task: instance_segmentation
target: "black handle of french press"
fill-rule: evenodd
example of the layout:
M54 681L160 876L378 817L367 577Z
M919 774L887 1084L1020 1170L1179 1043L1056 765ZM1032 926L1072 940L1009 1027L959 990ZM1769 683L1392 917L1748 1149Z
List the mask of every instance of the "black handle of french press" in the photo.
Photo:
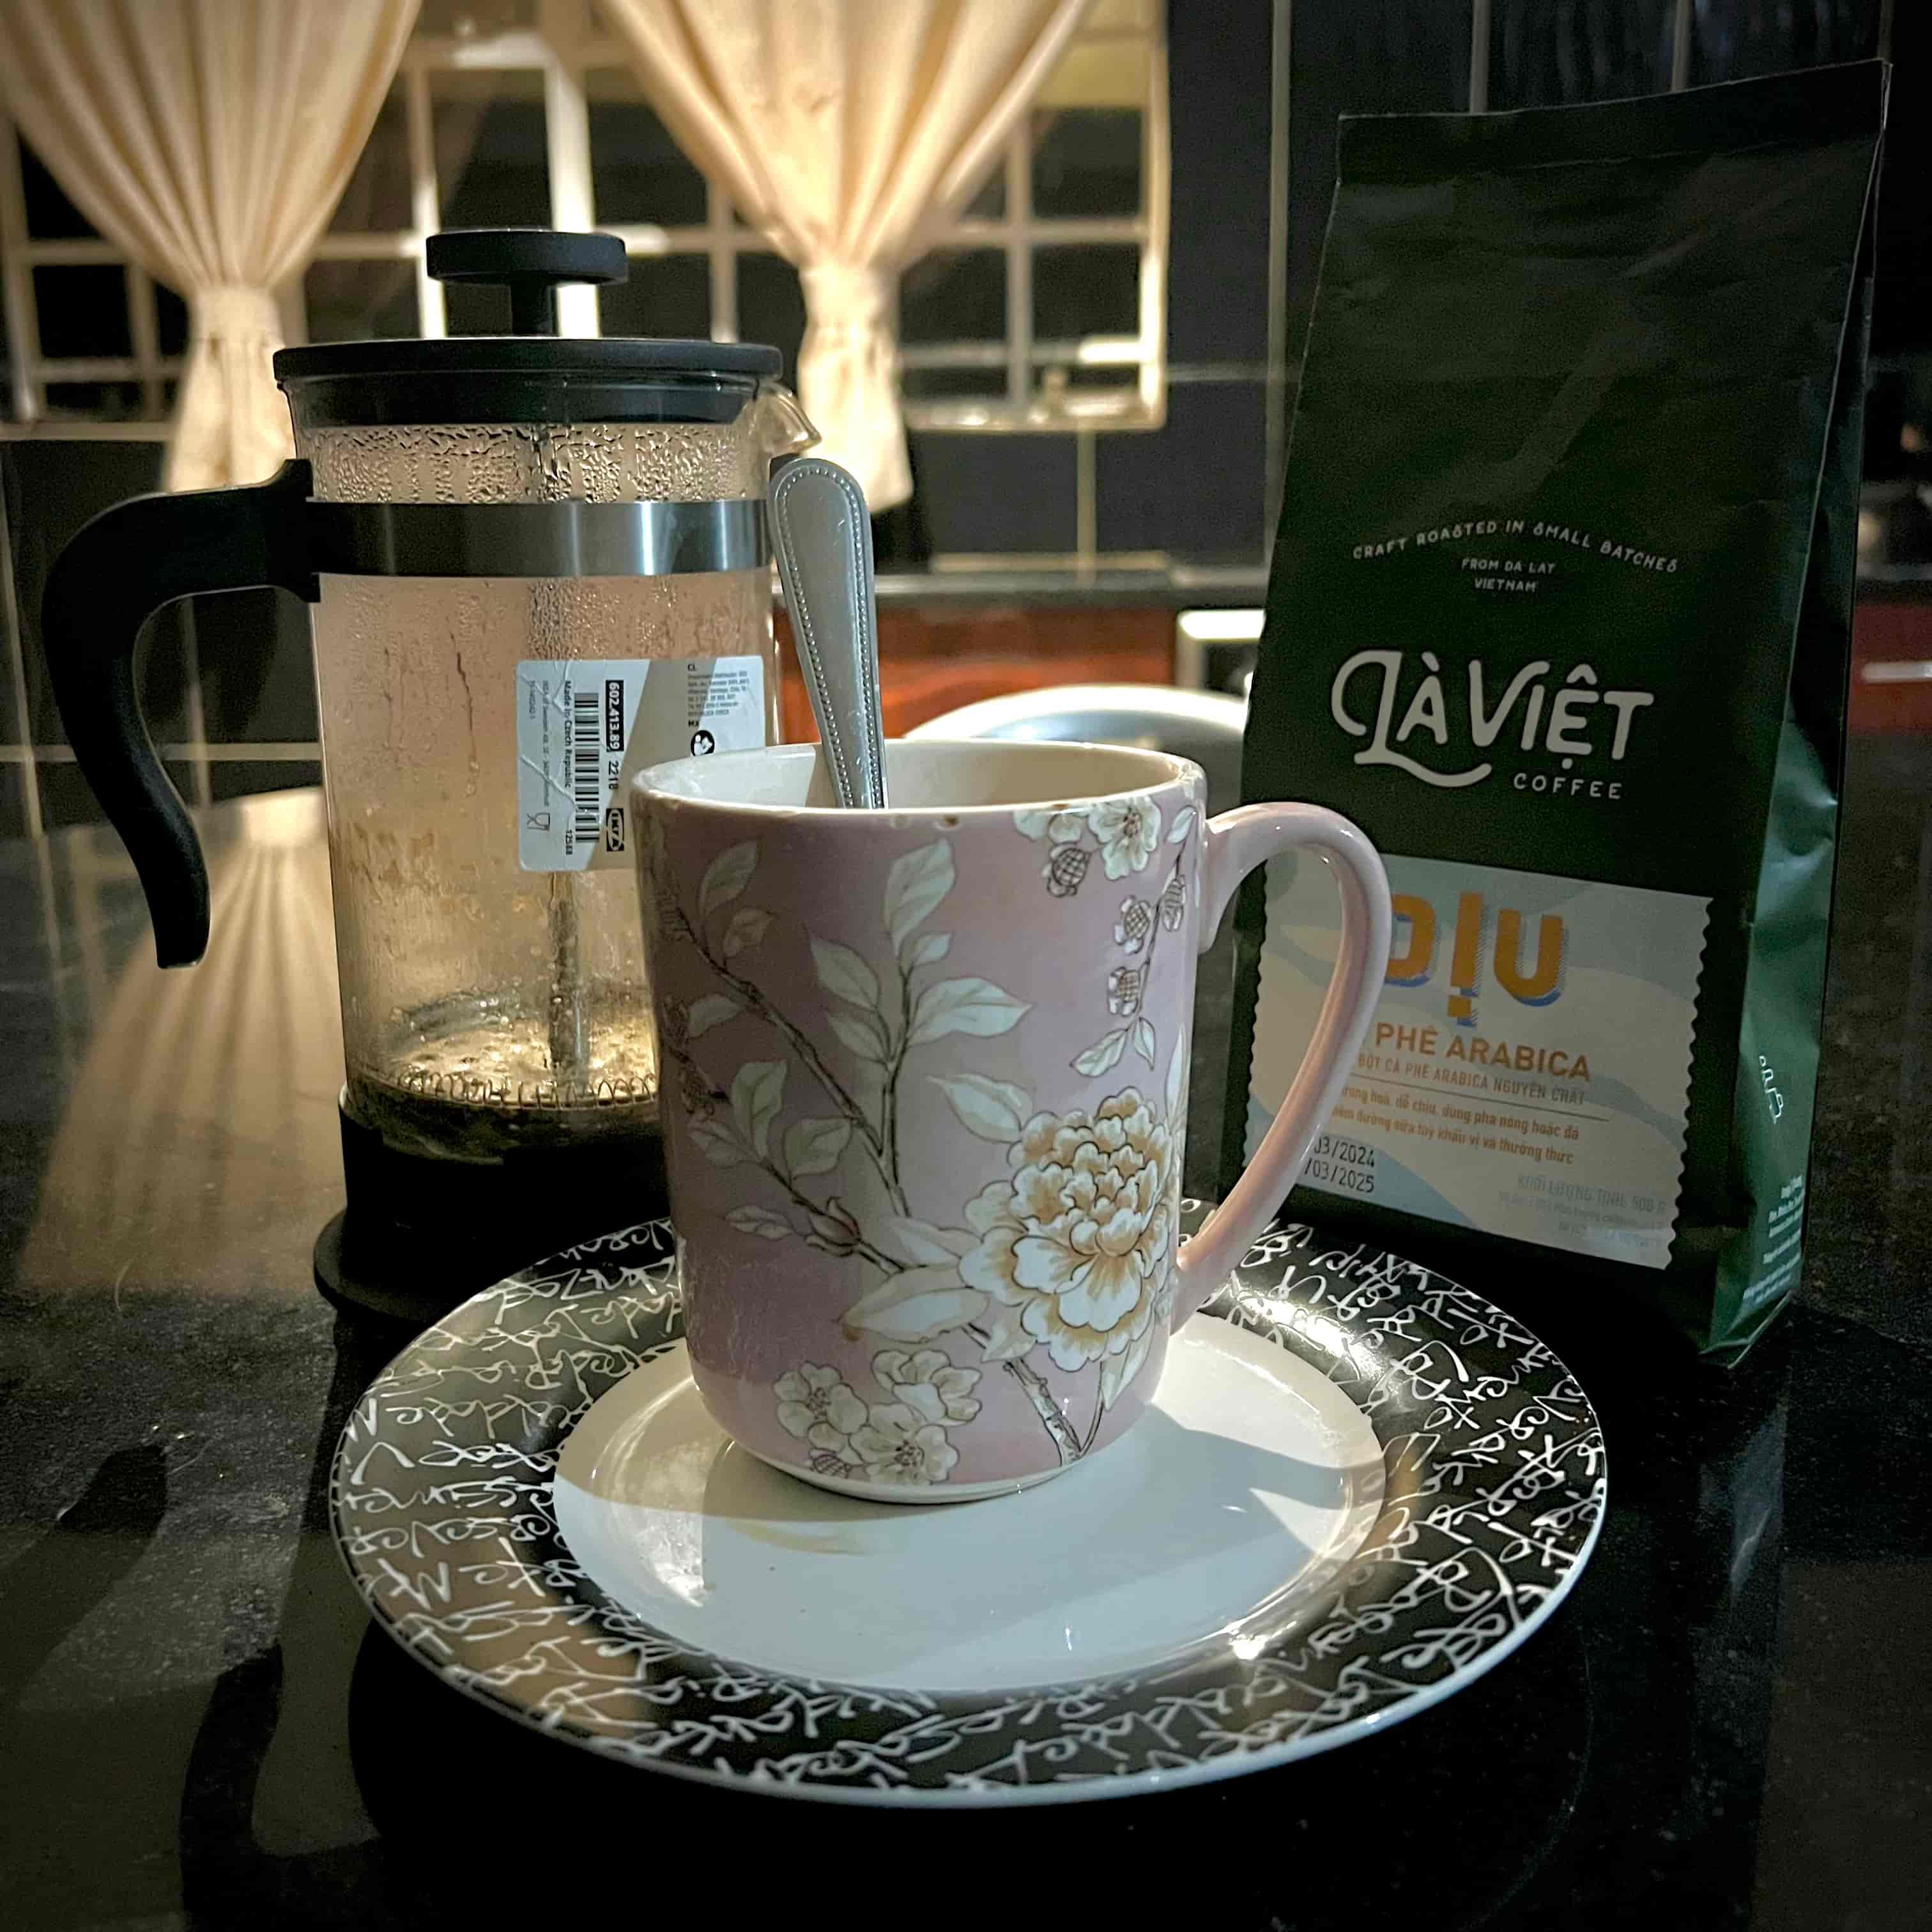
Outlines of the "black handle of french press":
M65 546L50 574L41 607L41 632L53 693L76 761L133 859L151 910L158 962L164 967L194 963L206 949L210 898L205 860L188 814L156 752L140 706L134 665L138 634L148 617L167 604L196 593L275 586L314 602L318 588L308 556L307 505L312 487L309 464L291 460L266 483L222 489L142 496L114 506L92 519Z
M428 237L425 259L429 274L441 281L502 285L510 292L512 334L555 335L557 328L555 292L560 284L616 284L628 278L628 261L623 243L615 236L531 228L496 228L446 231Z

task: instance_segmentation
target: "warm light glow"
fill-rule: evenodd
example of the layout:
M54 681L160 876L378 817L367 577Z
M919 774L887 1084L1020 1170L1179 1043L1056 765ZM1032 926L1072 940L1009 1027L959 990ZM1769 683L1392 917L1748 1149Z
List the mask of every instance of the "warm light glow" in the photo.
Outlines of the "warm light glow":
M315 844L325 838L324 812L321 794L309 788L255 794L237 801L247 844L272 849L289 849Z
M1181 612L1177 621L1180 635L1198 643L1241 643L1257 641L1262 634L1265 614L1260 608L1196 609Z

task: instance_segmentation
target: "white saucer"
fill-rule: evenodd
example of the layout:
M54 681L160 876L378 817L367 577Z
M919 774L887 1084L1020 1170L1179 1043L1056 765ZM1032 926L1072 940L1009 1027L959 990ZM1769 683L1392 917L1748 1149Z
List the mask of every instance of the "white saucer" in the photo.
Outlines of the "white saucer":
M830 1495L761 1462L728 1438L701 1406L681 1342L602 1396L562 1443L554 1495L558 1531L590 1580L615 1601L678 1642L777 1674L939 1695L984 1694L1152 1668L1206 1644L1240 1648L1272 1641L1323 1606L1380 1514L1384 1485L1382 1448L1363 1413L1316 1369L1258 1336L1213 1318L1198 1318L1175 1338L1156 1400L1145 1418L1108 1450L1046 1483L977 1502L907 1507Z
M1549 1348L1504 1310L1412 1262L1298 1225L1267 1234L1174 1346L1155 1412L1102 1454L1016 1495L931 1507L879 1504L812 1489L727 1445L699 1408L686 1372L674 1235L652 1222L580 1244L478 1294L405 1348L356 1406L337 1449L330 1502L339 1550L379 1625L453 1689L568 1743L668 1775L804 1798L917 1808L1066 1802L1220 1779L1309 1756L1415 1714L1472 1682L1526 1640L1575 1582L1596 1538L1606 1492L1603 1440L1587 1396Z

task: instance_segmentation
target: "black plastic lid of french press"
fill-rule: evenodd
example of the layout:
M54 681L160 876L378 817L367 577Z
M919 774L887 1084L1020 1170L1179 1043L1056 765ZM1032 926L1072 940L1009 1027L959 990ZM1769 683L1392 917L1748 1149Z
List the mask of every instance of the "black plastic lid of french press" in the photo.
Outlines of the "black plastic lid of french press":
M554 290L562 284L619 284L628 278L628 258L618 237L528 227L450 230L428 238L427 268L437 280L501 285L509 291L512 334L490 336L370 340L284 349L274 357L274 371L305 428L446 423L725 422L734 420L763 380L779 374L779 351L768 345L684 339L557 337Z

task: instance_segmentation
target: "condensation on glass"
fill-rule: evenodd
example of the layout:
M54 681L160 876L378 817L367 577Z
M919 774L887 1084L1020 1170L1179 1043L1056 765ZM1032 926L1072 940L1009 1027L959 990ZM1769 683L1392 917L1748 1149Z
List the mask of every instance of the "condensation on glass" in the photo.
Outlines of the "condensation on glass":
M518 665L529 660L682 658L764 655L767 739L776 738L778 683L768 568L616 578L324 577L314 626L350 1108L394 1146L470 1156L638 1127L656 1117L658 1071L633 880L628 868L540 874L518 863L516 708ZM292 396L298 442L321 501L449 503L714 500L763 497L770 456L800 440L795 404L771 386L728 424L466 424L316 428L304 422L300 388Z

